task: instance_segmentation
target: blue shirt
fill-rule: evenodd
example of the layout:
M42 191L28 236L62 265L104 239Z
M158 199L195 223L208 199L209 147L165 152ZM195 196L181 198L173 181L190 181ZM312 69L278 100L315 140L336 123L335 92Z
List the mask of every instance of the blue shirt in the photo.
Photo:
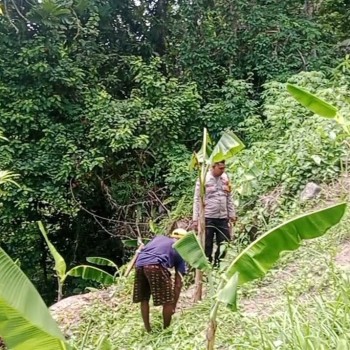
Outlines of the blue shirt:
M175 267L176 271L180 272L182 274L186 274L186 266L184 261L178 253L172 246L176 241L175 239L164 236L156 236L141 250L136 261L136 267L140 267L153 264L160 264L166 268L171 268Z

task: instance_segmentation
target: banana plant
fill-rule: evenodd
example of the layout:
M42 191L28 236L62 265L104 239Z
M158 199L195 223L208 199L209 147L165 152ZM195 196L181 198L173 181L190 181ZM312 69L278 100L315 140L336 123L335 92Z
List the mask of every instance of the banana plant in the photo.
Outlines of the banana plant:
M54 246L48 238L47 233L41 221L39 221L38 224L41 232L55 261L55 265L54 268L57 276L58 284L58 301L62 300L63 294L63 287L66 280L67 276L80 277L86 279L95 281L105 285L113 284L116 277L100 269L93 266L85 265L80 265L73 268L67 271L66 263L64 259L58 252ZM92 263L100 265L109 266L114 266L118 272L118 266L109 259L97 257L90 257L86 259Z
M7 170L1 170L0 173L0 185L4 184L5 183L11 183L19 187L19 184L13 180L19 176L19 175Z
M15 350L26 350L30 349L41 350L76 350L76 348L68 344L59 328L38 292L30 281L15 262L0 247L0 333L8 349ZM110 350L112 347L105 335L101 335L94 346L95 350ZM85 335L80 349L85 349L87 340Z
M11 183L17 186L18 187L20 187L18 183L13 180L19 177L19 175L7 170L0 170L0 185L2 185L6 183ZM4 140L7 141L9 140L5 137L4 137L2 132L0 130L0 140ZM1 11L0 13L1 15Z
M215 296L214 302L211 309L207 334L207 350L214 350L215 336L217 325L216 318L218 309L220 303L225 305L233 311L237 311L237 288L245 283L264 276L279 258L282 251L293 251L300 247L302 241L319 237L325 234L330 228L338 223L344 215L346 208L346 203L341 203L326 208L302 215L285 222L265 233L252 243L239 254L225 270L218 285ZM210 271L211 266L205 256L200 243L194 233L190 233L176 242L173 246L188 264L204 271Z
M205 182L207 173L212 165L216 162L230 159L237 153L243 149L244 145L240 139L231 131L224 131L217 144L212 147L212 142L210 137L206 128L204 127L202 147L198 153L194 152L190 164L190 170L197 169L200 189L199 219L198 222L198 234L200 242L203 248L205 245L205 215L204 211L205 203ZM195 282L196 288L194 297L194 301L196 302L202 299L202 280L203 278L201 270L197 269L196 272Z
M287 91L302 105L314 113L326 118L334 119L343 129L350 136L350 130L349 123L339 111L336 107L321 99L315 95L297 86L291 84L287 84Z
M122 240L124 247L129 248L137 248L141 243L146 244L152 239L144 238L142 238L142 240L140 239L128 239Z
M35 288L29 280L14 261L0 248L0 333L7 347L12 350L25 350L29 349L44 350L50 349L55 350L64 350L73 349L65 341L65 339L51 315L44 302Z
M287 91L301 104L308 109L317 114L325 118L330 118L335 120L342 128L347 135L347 139L343 141L346 146L350 149L349 135L350 137L350 123L336 107L323 100L307 91L297 86L291 84L287 84ZM342 167L342 161L340 158L340 164Z

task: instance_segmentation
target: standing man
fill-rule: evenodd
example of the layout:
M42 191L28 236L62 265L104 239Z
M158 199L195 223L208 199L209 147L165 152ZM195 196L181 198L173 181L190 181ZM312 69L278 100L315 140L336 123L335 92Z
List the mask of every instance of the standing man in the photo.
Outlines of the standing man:
M219 265L220 259L222 256L220 253L220 245L224 242L228 242L230 239L229 223L236 223L236 218L235 211L231 192L231 188L228 176L225 172L225 161L220 161L213 164L206 176L205 185L205 221L206 227L205 250L205 254L211 263L213 259L213 252L214 236L216 241L217 247L214 260L214 265ZM194 197L193 210L193 227L196 231L198 228L200 197L200 187L199 180L197 180Z
M149 301L152 294L154 306L163 305L163 325L165 329L170 325L172 316L175 312L176 307L182 286L182 277L186 272L186 266L184 261L176 251L173 246L177 239L182 238L187 232L183 229L175 229L169 237L163 236L156 236L140 251L135 264L135 278L133 296L133 303L141 302L141 313L145 328L147 332L151 331L149 316ZM172 278L169 269L175 267L175 283L173 284Z

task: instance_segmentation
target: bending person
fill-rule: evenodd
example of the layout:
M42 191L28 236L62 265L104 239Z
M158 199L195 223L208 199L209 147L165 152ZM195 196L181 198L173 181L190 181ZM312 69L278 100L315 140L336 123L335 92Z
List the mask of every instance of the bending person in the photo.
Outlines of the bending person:
M164 236L157 236L150 241L140 252L135 263L135 276L133 298L134 303L141 302L141 313L144 325L147 332L151 331L149 315L149 302L151 295L155 306L163 305L163 325L165 329L170 325L172 316L175 312L176 307L182 286L182 276L186 271L186 266L184 261L181 257L175 250L173 246L177 239L182 238L187 232L182 229L175 229L170 237ZM174 284L169 269L175 267L175 279Z

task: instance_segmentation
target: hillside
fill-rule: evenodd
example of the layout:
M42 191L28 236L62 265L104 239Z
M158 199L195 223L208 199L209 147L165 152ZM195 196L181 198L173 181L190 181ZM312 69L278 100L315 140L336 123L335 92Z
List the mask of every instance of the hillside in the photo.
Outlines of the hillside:
M349 330L350 324L349 302L350 284L350 235L348 229L350 222L348 214L339 225L322 238L306 242L299 251L284 254L277 265L264 279L245 286L239 292L239 312L234 313L222 307L218 317L217 349L347 349L346 344L350 342ZM205 334L210 305L210 300L206 299L202 302L195 305L191 303L192 290L190 286L182 292L177 312L169 329L162 331L160 309L153 307L151 311L154 329L150 335L144 332L138 306L131 304L132 276L127 279L120 278L116 285L104 291L87 294L78 303L75 296L70 306L64 307L65 301L53 307L53 314L64 332L73 343L81 341L86 331L91 345L97 335L105 334L110 341L113 349L123 350L132 349L196 349L200 350L205 348ZM346 181L339 184L324 187L316 206L321 206L329 201L330 189L336 197L340 190L344 194L349 192L349 188L344 192ZM240 247L234 246L226 260L230 260Z

